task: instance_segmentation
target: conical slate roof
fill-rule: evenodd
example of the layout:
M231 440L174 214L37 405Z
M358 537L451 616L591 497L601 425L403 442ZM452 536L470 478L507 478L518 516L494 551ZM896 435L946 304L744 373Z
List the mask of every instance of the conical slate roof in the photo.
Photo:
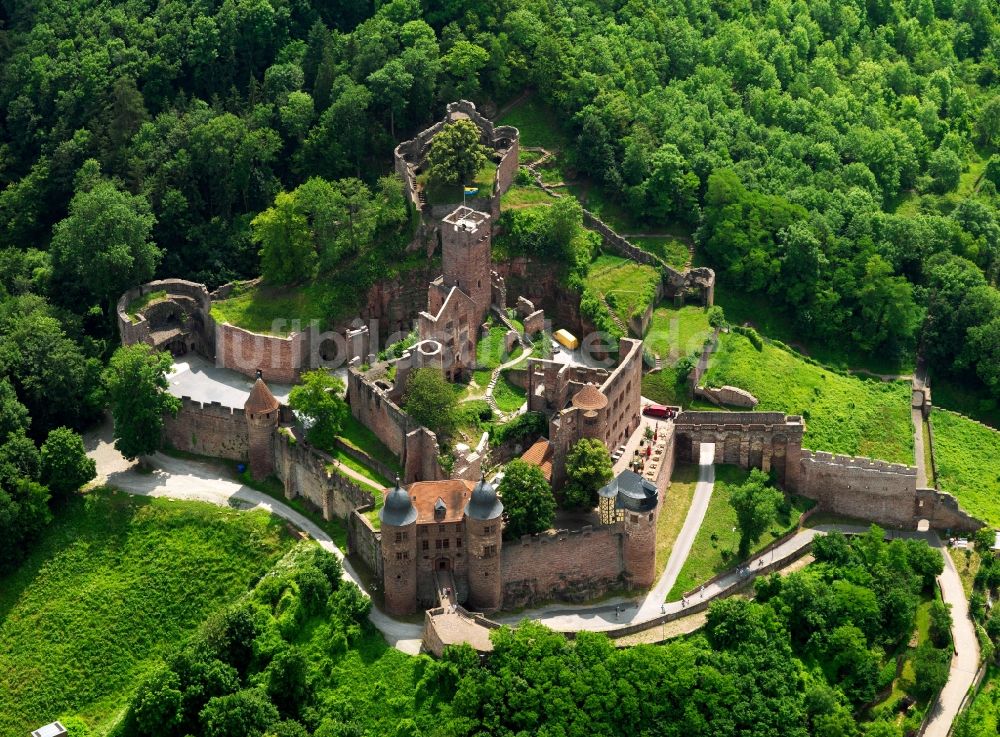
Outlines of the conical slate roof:
M574 407L584 410L597 410L602 409L608 405L608 399L592 383L588 383L572 397L572 403Z
M482 477L473 489L470 500L466 506L465 513L470 519L485 521L499 518L503 511L503 506L497 496L495 487Z
M389 491L385 498L383 507L379 512L379 518L383 525L400 526L405 526L417 521L417 512L413 505L408 492L402 488L397 477L395 487Z
M262 378L258 375L244 406L245 412L255 414L263 414L271 412L278 409L279 405L278 401L271 392Z

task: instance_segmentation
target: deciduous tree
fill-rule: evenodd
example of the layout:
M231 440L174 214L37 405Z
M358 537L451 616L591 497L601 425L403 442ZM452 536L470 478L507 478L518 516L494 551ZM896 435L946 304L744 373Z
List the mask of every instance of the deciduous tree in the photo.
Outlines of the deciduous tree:
M165 413L175 414L181 405L180 400L167 392L169 386L166 376L173 364L168 353L155 351L144 343L117 348L103 376L114 421L115 447L127 458L131 459L154 453L160 446Z
M541 469L537 466L516 458L504 467L504 476L497 490L503 501L505 521L504 533L511 539L516 539L526 534L532 534L548 529L554 520L556 505L552 490Z

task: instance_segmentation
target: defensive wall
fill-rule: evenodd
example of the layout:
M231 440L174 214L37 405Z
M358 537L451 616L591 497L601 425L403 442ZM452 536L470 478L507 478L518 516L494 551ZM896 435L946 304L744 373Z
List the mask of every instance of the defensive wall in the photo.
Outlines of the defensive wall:
M436 480L446 477L437 459L441 452L435 434L414 421L390 397L390 386L381 387L352 366L348 372L347 399L353 416L376 434L383 444L397 456L404 471L404 484L419 480Z
M578 603L601 596L610 590L624 585L625 563L623 526L619 524L594 528L587 526L572 532L561 530L527 536L515 541L504 541L501 552L502 600L504 609L518 608L553 598Z
M188 397L181 397L181 410L174 416L166 415L164 419L163 439L169 446L188 453L244 462L248 459L249 441L248 427L243 408L227 408L218 402L206 403L195 401Z
M775 412L695 412L681 412L674 421L677 459L683 462L698 463L700 443L715 443L715 462L773 471L786 489L817 502L822 510L890 526L915 527L920 520L927 520L932 529L974 530L982 526L981 522L962 510L952 495L932 489L918 489L916 470L913 466L802 449L805 424L801 417Z
M605 246L619 254L637 262L654 266L660 270L662 275L662 294L675 302L679 307L690 296L697 294L701 304L711 307L714 303L715 272L707 267L694 268L683 272L678 271L658 257L639 248L620 235L593 213L584 208L583 215L584 226L600 235Z
M347 518L348 554L358 556L372 573L377 581L383 580L383 560L381 552L381 533L375 530L372 524L365 514L374 507L366 506L353 511Z

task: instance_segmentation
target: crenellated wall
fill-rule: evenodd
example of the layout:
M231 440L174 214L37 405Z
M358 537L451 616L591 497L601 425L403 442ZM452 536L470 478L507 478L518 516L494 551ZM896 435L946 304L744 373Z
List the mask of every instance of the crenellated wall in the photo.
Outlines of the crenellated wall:
M164 442L175 449L194 454L240 461L247 461L249 442L248 427L243 409L224 407L219 402L205 403L195 401L188 397L181 397L181 407L176 416L165 415L163 435Z

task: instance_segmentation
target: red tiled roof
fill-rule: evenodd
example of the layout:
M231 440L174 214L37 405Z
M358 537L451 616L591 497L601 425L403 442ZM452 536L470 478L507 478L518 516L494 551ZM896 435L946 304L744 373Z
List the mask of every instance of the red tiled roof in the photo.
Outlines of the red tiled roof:
M264 414L278 409L279 403L267 386L263 379L258 377L253 386L244 406L245 412L255 414Z
M454 522L463 520L465 506L469 500L474 483L456 478L446 480L418 482L414 483L407 489L418 515L417 523ZM443 501L446 507L445 517L441 520L436 520L434 514L434 506L439 498Z
M546 438L541 438L522 454L521 459L526 462L540 467L546 479L551 481L552 473L552 455L553 455L551 443Z
M597 410L602 409L608 405L608 398L603 394L592 384L588 383L572 397L572 402L573 406L584 410Z

